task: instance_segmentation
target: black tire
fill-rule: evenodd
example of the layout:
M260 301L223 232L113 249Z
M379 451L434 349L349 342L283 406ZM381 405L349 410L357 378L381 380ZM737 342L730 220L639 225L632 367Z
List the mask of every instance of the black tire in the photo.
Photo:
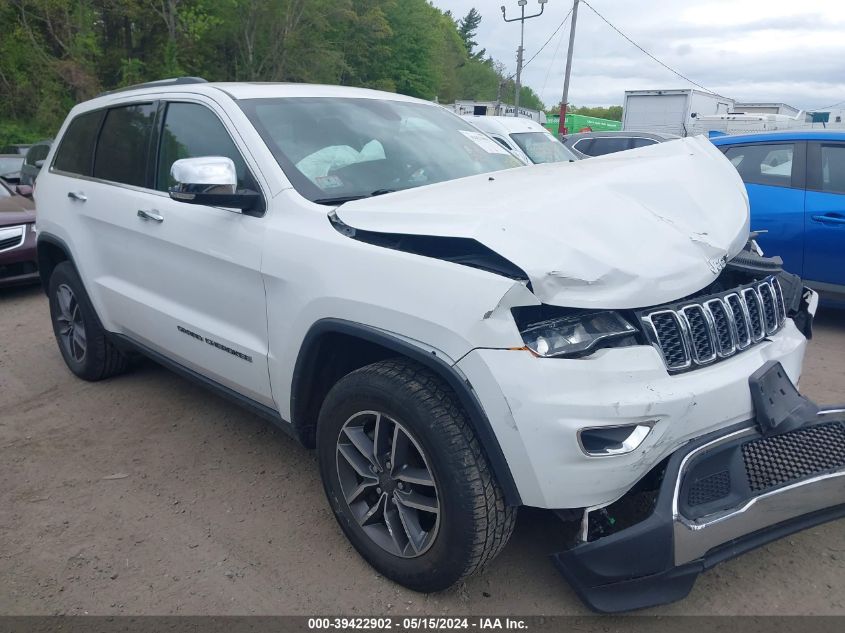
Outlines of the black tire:
M512 533L517 513L516 508L507 506L504 497L472 428L452 391L434 374L420 365L403 359L392 359L375 363L352 372L336 383L327 395L320 411L317 432L317 448L322 479L330 505L342 529L358 552L381 574L408 588L423 592L439 591L480 570L502 550ZM388 552L367 535L346 500L341 485L338 444L345 423L366 411L382 412L410 432L433 476L440 509L438 528L427 550L410 559Z
M128 365L128 359L109 339L93 307L75 268L70 262L65 261L57 265L50 278L48 292L52 325L58 346L68 368L77 376L88 381L98 381L124 372ZM83 328L85 343L84 349L80 354L81 346L74 347L63 337L62 332L66 328L67 320L63 321L60 293L66 297L69 290L72 298L72 311L77 322Z

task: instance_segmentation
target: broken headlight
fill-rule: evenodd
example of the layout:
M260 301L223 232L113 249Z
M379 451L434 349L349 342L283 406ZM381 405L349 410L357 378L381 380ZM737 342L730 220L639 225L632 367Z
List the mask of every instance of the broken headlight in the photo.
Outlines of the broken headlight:
M520 330L526 346L537 355L544 357L571 355L582 355L612 340L624 337L634 337L637 332L636 328L616 312L604 311L591 313L581 313L552 318L528 324Z

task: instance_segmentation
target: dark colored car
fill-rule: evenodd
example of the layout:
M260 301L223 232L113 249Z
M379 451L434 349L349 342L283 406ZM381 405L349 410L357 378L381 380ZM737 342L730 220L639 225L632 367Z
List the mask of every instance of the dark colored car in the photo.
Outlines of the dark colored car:
M751 230L760 231L757 241L766 254L781 256L785 269L802 277L807 285L826 294L828 299L845 300L845 130L805 130L799 129L720 137L710 139L735 166L746 186L751 208Z
M29 283L38 281L38 275L36 251L35 216L35 204L29 196L32 188L24 185L12 188L0 181L0 287Z
M26 155L25 160L21 169L20 184L33 185L48 154L52 144L52 139L40 141L32 145L29 149Z
M0 154L15 154L25 156L32 144L10 144L0 148Z
M16 184L20 182L21 171L25 158L22 154L0 154L0 179L4 180L7 184Z
M560 136L561 142L581 158L588 158L646 146L680 138L676 135L657 133L620 131L584 132L565 135Z

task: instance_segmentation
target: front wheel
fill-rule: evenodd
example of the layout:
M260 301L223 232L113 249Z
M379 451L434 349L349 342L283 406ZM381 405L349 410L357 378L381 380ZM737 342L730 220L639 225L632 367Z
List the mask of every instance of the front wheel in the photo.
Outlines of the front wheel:
M61 353L69 369L80 378L91 381L97 381L125 371L128 364L126 356L117 349L109 339L93 307L76 270L70 262L61 262L53 271L49 280L48 293L51 317L54 333Z
M383 575L411 589L425 592L442 590L478 570L495 557L506 544L514 527L516 509L505 505L502 492L473 431L450 389L431 372L407 360L388 360L375 363L344 376L329 392L319 415L317 439L320 468L326 494L340 526L360 554Z

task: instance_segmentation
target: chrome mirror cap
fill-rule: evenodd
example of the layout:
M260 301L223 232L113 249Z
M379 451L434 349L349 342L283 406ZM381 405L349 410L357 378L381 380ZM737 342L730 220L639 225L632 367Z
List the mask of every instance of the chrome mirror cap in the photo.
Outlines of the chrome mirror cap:
M219 156L207 156L203 157L187 158L175 161L171 167L170 173L177 184L175 188L179 191L189 193L218 193L235 194L237 187L237 175L234 163L230 158Z

